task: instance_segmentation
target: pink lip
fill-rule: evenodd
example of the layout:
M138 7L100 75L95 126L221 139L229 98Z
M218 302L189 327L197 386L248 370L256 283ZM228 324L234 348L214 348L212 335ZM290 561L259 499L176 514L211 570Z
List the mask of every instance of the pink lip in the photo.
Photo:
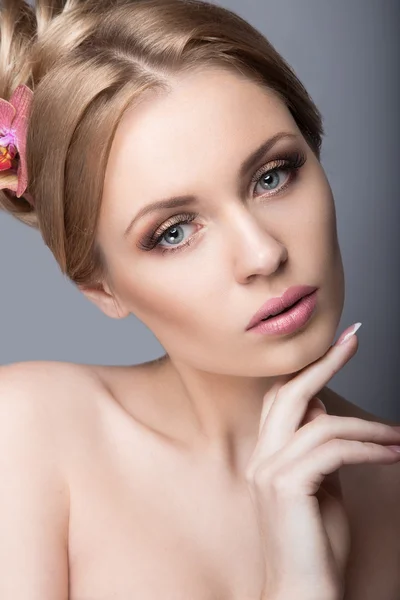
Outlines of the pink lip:
M305 296L312 294L318 288L315 286L296 285L289 288L285 291L281 297L276 297L269 300L257 311L250 321L246 328L246 331L254 327L259 324L261 320L271 315L282 311L289 307ZM269 322L263 322L264 324Z

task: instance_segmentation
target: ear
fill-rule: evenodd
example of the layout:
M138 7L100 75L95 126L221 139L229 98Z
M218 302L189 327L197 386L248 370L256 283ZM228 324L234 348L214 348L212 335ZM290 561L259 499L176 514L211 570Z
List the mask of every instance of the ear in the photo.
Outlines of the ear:
M99 287L93 286L77 285L78 289L84 294L86 298L92 302L105 314L111 318L120 319L125 318L131 313L119 303L115 296L106 284L97 286Z

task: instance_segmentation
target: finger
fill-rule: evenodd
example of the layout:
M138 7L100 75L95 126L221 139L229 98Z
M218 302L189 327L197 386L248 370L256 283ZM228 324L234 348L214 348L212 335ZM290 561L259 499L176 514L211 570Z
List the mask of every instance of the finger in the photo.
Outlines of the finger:
M305 416L310 399L319 393L330 380L355 354L358 348L358 341L355 334L346 343L340 346L332 345L323 356L303 369L300 373L281 387L278 391L265 420L260 439L265 451L272 454L287 444L299 428L301 423Z
M395 445L400 443L400 432L396 431L389 425L353 417L342 417L335 415L325 415L311 421L298 430L289 443L274 454L274 472L285 469L287 465L303 456L308 456L311 452L332 442L353 441L366 444ZM263 456L258 449L258 456Z
M345 465L352 464L374 464L392 464L400 459L399 455L380 444L340 439L333 439L296 460L290 460L286 466L276 471L274 466L275 475L271 474L271 468L267 474L268 483L273 482L275 490L278 490L282 497L288 499L296 497L298 499L305 496L311 496L316 494L325 477Z
M264 396L259 425L259 431L258 435L260 436L264 423L268 415L272 405L275 400L278 390L293 377L293 374L285 374L277 377L274 383L268 391Z
M372 442L376 444L391 445L399 444L400 440L400 432L394 430L390 425L366 420L354 417L343 417L335 415L331 415L316 423L309 423L297 432L290 444L283 448L281 452L284 457L289 461L302 454L308 453L314 449L336 439L351 440L364 443Z
M291 376L290 375L286 375L278 378L278 379L270 389L264 398L259 428L259 436L261 435L261 431L272 405L276 398L277 393L281 386L281 385L290 380ZM318 397L315 397L310 400L306 414L304 419L302 425L306 424L322 414L326 414L326 407ZM263 446L260 442L255 449L252 458L254 459L263 452Z
M339 476L339 471L336 471L326 476L318 491L317 496L320 502L320 507L322 508L321 502L329 498L329 494L338 500L342 499L342 493L341 482ZM309 404L306 416L303 420L301 426L303 426L311 422L321 415L327 414L327 409L319 397L313 397Z
M327 410L321 399L315 396L309 402L306 414L300 425L300 428L316 419L319 415L327 414Z

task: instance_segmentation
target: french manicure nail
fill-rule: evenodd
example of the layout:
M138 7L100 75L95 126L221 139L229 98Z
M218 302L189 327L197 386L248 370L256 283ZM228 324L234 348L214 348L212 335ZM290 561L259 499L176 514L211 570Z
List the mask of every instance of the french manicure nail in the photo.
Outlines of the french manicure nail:
M349 328L344 331L336 343L336 345L341 345L345 343L351 336L355 334L362 324L361 322L357 322Z

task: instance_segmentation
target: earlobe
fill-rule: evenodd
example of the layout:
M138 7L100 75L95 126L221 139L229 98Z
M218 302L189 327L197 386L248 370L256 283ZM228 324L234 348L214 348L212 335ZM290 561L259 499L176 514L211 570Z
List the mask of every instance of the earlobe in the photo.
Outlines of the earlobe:
M105 290L101 287L93 287L78 285L79 290L84 294L87 299L93 303L105 314L111 318L120 319L125 318L131 313L120 306L114 295L110 292Z

